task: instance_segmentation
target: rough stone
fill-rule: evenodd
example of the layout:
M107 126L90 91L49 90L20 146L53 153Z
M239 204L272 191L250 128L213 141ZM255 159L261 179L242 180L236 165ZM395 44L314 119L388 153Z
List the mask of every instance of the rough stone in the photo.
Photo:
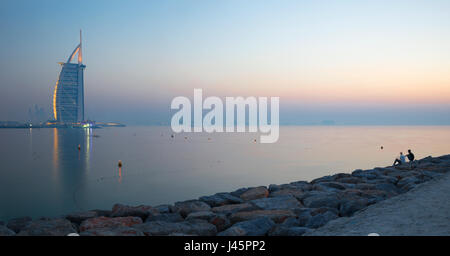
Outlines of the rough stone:
M218 213L222 213L227 215L238 212L242 211L246 211L257 210L256 206L253 205L249 203L243 203L241 204L237 204L227 205L211 208L212 212Z
M304 206L294 197L290 195L286 195L284 196L256 199L249 202L254 205L258 208L266 210L283 209L291 209L300 208Z
M233 194L227 193L218 193L211 196L204 196L199 198L199 200L204 202L211 206L212 207L220 206L230 204L237 204L245 202L240 198L232 195Z
M111 217L125 217L130 216L139 217L143 220L144 220L148 217L150 213L156 214L158 211L150 206L143 205L137 206L131 206L119 204L115 204L112 209Z
M337 208L339 205L339 200L336 194L334 193L321 193L323 194L318 194L307 197L303 199L303 203L306 207L311 208L328 207L333 208Z
M262 198L268 197L269 193L268 189L266 187L262 186L254 188L248 190L242 194L241 193L240 198L246 201Z
M272 220L277 223L281 223L282 222L287 218L296 216L292 210L254 210L256 211L241 212L235 213L230 216L230 219L232 223L234 223L262 217L266 217L271 219Z
M223 214L216 214L214 217L209 220L209 224L210 223L216 226L217 230L220 232L230 227L231 225L231 223L229 219Z
M291 227L281 226L277 226L271 230L268 235L271 236L301 236L308 231L310 231L310 229L305 227Z
M216 235L218 229L214 225L207 222L203 222L199 221L197 222L193 222L187 221L174 223L170 222L158 221L152 221L141 224L134 225L133 228L140 230L147 236L155 236L168 235L176 233L186 234L190 235L209 236Z
M272 228L275 224L270 218L264 217L260 217L262 218L258 218L246 221L240 222L235 224L229 228L222 232L218 233L218 236L262 236L267 234Z
M197 200L187 200L189 201L177 202L175 203L174 208L175 212L178 212L184 217L193 212L202 211L207 211L212 210L210 206L204 202Z
M78 212L69 214L64 217L73 223L79 225L85 220L92 218L98 217L98 213L95 211L86 211L84 212Z
M270 197L277 197L290 195L296 197L301 197L304 193L305 192L301 189L293 188L284 188L282 189L276 190L270 193L269 196Z
M196 219L200 219L208 221L217 215L211 211L200 211L198 212L193 212L188 215L185 220L190 221L188 220Z
M29 225L32 221L32 218L30 217L19 217L21 218L16 218L9 220L6 226L9 229L15 232L15 233L19 233L22 229Z
M0 236L13 236L17 234L12 230L3 225L0 225Z
M142 223L142 219L139 217L130 216L126 217L100 217L88 219L82 222L80 226L80 232L82 232L91 229L109 228L120 227L128 227L133 226L133 225Z
M328 211L322 214L318 214L310 218L310 219L306 225L307 228L316 228L320 227L324 225L331 220L334 219L338 218L339 217L330 211Z
M339 207L339 215L344 217L348 217L353 215L356 211L363 209L369 204L368 199L362 198L352 198L354 199L344 200L342 201Z
M119 226L117 227L103 228L91 229L84 231L79 234L82 236L144 236L143 232L137 229L129 227L123 226Z
M21 230L17 235L20 236L65 236L70 233L76 233L76 230L73 225L69 220L65 219L43 219L39 220L35 220Z
M161 204L163 205L159 205L152 207L155 209L160 213L164 214L167 213L171 213L171 205L167 204Z
M162 213L160 214L152 215L152 214L147 217L146 222L155 221L175 222L180 222L184 221L183 217L178 213Z

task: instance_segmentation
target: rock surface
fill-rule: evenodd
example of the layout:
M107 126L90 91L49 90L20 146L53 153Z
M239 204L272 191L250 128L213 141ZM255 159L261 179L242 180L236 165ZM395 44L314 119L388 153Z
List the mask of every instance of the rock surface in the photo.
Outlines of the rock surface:
M272 228L275 224L271 219L266 217L261 217L263 218L258 218L251 220L240 222L235 224L231 227L222 232L218 233L219 236L262 236L267 234Z
M216 234L217 230L216 226L206 222L178 222L176 223L160 221L153 221L141 224L135 225L132 227L141 230L146 236L157 236L175 234L184 234L204 236L211 236Z
M20 231L17 235L20 236L65 236L71 233L76 233L76 230L73 224L69 221L65 219L44 219L40 220L34 220Z
M184 217L193 212L202 211L208 211L212 208L209 205L202 201L198 200L190 200L186 201L180 202L175 203L173 212L178 212Z
M18 233L24 228L32 222L32 221L31 217L21 217L19 218L15 218L8 221L7 228L15 232L16 233Z
M268 197L269 193L268 189L266 187L262 186L254 188L253 188L246 191L242 194L239 197L246 201L262 198Z
M17 234L12 230L3 225L0 225L0 236L13 236Z
M314 231L307 232L306 235L333 236L346 236L351 235L366 236L370 233L377 233L382 236L412 236L416 235L435 236L450 236L450 230L450 188L450 172L442 177L419 185L407 193L399 195L372 205L350 217L339 218L331 221L326 225Z
M117 226L119 227L115 227L109 228L110 227L100 228L96 228L87 230L80 233L81 236L144 236L143 232L137 229L129 227L123 226Z
M132 226L136 224L140 224L142 223L142 219L138 217L130 216L126 217L101 217L88 219L82 222L80 226L80 232L82 232L91 229L109 228L124 227L128 227Z

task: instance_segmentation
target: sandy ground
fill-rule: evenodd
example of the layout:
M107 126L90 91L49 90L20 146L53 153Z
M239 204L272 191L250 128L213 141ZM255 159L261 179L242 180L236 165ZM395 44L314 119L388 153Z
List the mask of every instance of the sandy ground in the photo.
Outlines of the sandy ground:
M408 192L370 206L351 217L347 217L339 218L330 222L324 226L305 235L338 236L348 236L352 235L365 236L371 233L376 233L382 236L411 235L423 235L427 236L436 235L450 235L450 172L444 176L419 185Z

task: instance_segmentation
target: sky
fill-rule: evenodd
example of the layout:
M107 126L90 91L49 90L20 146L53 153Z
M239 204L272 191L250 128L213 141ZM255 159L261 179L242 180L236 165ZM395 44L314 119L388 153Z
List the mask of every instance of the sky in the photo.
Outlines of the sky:
M56 63L66 60L78 43L80 28L83 32L83 61L86 66L85 73L86 117L99 121L116 121L128 124L169 124L171 115L170 102L176 96L193 97L193 88L202 88L205 96L255 96L280 97L280 124L296 124L441 125L450 123L450 1L443 0L425 1L322 1L250 1L113 1L45 1L1 0L0 5L0 120L27 120L28 108L41 107L51 116L51 97L61 67Z

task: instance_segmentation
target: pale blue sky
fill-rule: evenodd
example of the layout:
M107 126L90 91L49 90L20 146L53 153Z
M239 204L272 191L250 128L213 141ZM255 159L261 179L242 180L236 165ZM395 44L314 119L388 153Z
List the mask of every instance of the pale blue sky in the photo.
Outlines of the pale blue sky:
M86 98L87 116L93 119L145 124L169 123L169 106L172 98L181 95L192 97L193 88L203 88L204 94L222 96L280 96L281 111L280 118L282 123L295 124L319 123L323 120L333 120L342 124L450 124L450 1L19 1L0 2L0 120L20 120L26 118L28 109L35 104L44 107L50 116L52 91L59 71L58 61L65 61L78 42L78 30L83 28Z

